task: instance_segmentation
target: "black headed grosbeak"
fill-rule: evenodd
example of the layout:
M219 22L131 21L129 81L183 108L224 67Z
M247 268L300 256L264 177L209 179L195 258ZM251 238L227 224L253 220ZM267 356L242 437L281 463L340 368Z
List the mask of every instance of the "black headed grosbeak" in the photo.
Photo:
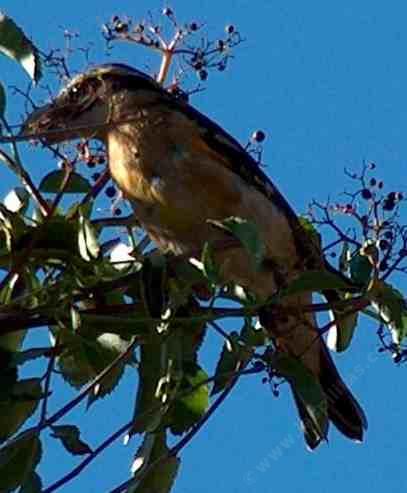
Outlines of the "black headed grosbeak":
M286 286L305 270L328 268L320 252L303 229L289 204L244 148L222 128L188 104L168 92L143 72L121 64L110 64L96 67L74 78L53 102L33 113L26 122L24 132L28 134L41 134L44 141L50 144L78 138L98 138L106 144L111 175L124 195L134 205L138 220L161 250L186 255L202 251L205 243L221 244L227 240L226 232L213 226L208 220L222 220L232 216L244 218L256 224L266 249L266 260L260 269L255 269L246 251L239 245L216 250L216 259L224 280L238 283L264 299ZM341 432L352 439L361 440L367 423L363 411L341 379L318 331L314 314L288 311L284 317L263 316L263 322L275 341L277 349L299 358L320 382L327 396L329 418ZM306 408L292 386L309 447L314 448L324 437L313 425ZM285 303L292 307L311 303L312 295L307 293L290 297Z

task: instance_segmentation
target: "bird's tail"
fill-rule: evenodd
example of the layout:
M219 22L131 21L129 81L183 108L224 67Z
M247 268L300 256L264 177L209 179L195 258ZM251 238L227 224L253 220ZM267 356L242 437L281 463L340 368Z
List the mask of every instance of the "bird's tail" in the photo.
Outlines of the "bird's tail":
M300 375L294 371L290 377L290 369L287 375L281 372L288 380L292 389L308 446L313 450L322 441L326 439L330 420L339 431L351 439L362 442L364 432L367 428L367 422L364 412L342 379L327 348L324 340L318 330L314 313L297 313L281 315L264 310L260 316L261 323L272 336L277 351L276 355L287 355L299 361L309 375ZM316 395L311 395L311 402L303 402L304 391L312 394L307 378L316 379L320 385L325 398L320 402L315 403ZM313 301L310 293L295 297L291 297L286 305L292 308L296 306L305 306Z
M328 351L322 338L319 342L320 358L320 365L319 380L327 400L328 406L328 417L340 432L351 439L359 442L363 440L364 431L367 429L367 421L364 413L361 407L349 389L342 380ZM306 407L298 395L293 385L291 385L296 403L303 426L305 439L308 446L312 449L316 448L321 441L325 438L320 431L316 429L313 421L309 415Z

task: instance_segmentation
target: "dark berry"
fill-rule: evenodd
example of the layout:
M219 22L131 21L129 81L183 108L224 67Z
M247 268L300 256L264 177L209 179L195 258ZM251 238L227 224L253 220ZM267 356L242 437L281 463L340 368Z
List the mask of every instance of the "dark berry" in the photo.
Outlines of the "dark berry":
M96 165L95 158L94 160L93 156L91 156L87 159L86 163L88 168L94 168Z
M387 199L384 200L383 205L383 210L387 211L391 211L393 210L395 206L395 202L387 198Z
M399 192L397 192L396 195L396 200L399 201L403 200L404 196L403 193Z
M201 61L197 61L194 65L194 69L198 71L203 69L203 63Z
M369 184L370 182L370 186L373 187L375 186L377 182L375 178L371 178Z
M199 79L203 81L207 80L208 76L208 72L204 69L200 70L199 69L198 75Z
M93 180L96 181L100 178L101 174L97 172L93 174L92 177Z
M371 161L368 165L368 167L370 170L374 170L376 168L376 164L372 162Z
M388 250L388 249L390 245L388 241L384 239L383 239L379 241L379 248L383 251Z
M330 254L331 258L336 258L337 256L336 252L331 252Z
M122 214L122 210L119 208L115 208L114 213L115 216L120 216Z
M402 257L406 257L407 255L407 249L403 248L399 251L399 256Z
M190 31L197 31L199 28L198 24L195 22L191 22L189 26Z
M264 141L266 137L265 133L261 130L258 130L252 133L251 139L255 142L260 143Z
M231 34L234 32L235 32L235 28L234 25L227 25L225 28L226 33Z
M363 199L368 200L372 198L372 194L370 190L366 188L361 190L361 195Z
M102 155L101 155L97 157L97 163L100 164L104 164L105 162L105 157Z
M384 233L384 237L389 240L392 240L393 238L393 233L391 231L387 231Z
M391 192L387 195L387 199L390 201L395 201L396 199L396 194L395 192Z
M379 181L377 185L379 189L382 189L384 185L383 181Z
M116 23L114 27L116 32L120 33L124 33L128 31L128 24L120 21Z
M164 16L168 16L169 17L173 16L173 11L169 8L167 7L163 9L162 13Z
M112 198L116 195L116 188L114 186L110 186L106 188L105 193L107 197Z

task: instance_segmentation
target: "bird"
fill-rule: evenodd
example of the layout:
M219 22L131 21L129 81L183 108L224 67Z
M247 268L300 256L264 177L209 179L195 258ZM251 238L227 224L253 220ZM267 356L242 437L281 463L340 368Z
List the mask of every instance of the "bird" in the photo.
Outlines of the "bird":
M77 139L96 139L105 143L111 176L126 199L132 203L138 222L161 251L183 256L196 255L209 243L223 247L214 249L214 257L222 280L242 286L264 301L287 286L304 272L331 268L285 198L247 149L222 128L183 99L171 93L146 73L124 64L112 63L93 67L73 78L51 102L34 110L24 123L22 133L31 136L40 136L43 142L50 145ZM337 429L352 440L362 441L368 423L363 410L342 379L319 332L314 312L304 313L294 308L312 303L312 292L288 296L282 303L280 312L262 312L261 322L272 338L277 352L298 359L309 374L319 382L327 398L327 416ZM239 242L230 242L230 233L215 224L232 217L241 218L255 225L265 249L264 260L260 266L254 266L249 254ZM289 380L309 448L313 449L326 438L327 427L322 430L315 426L306 404L296 389L295 382Z

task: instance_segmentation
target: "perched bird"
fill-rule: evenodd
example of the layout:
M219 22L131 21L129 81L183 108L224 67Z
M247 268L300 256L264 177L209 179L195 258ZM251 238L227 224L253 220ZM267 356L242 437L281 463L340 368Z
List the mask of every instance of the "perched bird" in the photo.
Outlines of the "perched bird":
M285 287L306 270L328 268L319 249L304 230L292 208L247 151L222 128L188 104L168 92L143 72L121 64L110 64L96 67L74 78L50 104L35 111L26 122L22 133L41 135L44 142L51 144L78 138L99 139L106 144L111 175L126 198L132 202L138 220L160 249L178 255L198 254L207 242L226 247L215 249L215 257L223 279L237 283L264 299ZM291 309L282 315L265 313L261 319L274 340L277 351L299 358L321 384L327 397L329 418L341 432L352 439L361 440L367 426L363 411L339 375L322 338L318 336L318 327L313 313L302 313L291 308L312 303L312 293L287 297L283 305ZM232 216L246 219L256 225L265 247L265 261L257 269L245 249L237 242L231 243L227 232L209 221L220 221ZM325 437L326 430L317 430L292 382L292 387L309 446L314 449Z

